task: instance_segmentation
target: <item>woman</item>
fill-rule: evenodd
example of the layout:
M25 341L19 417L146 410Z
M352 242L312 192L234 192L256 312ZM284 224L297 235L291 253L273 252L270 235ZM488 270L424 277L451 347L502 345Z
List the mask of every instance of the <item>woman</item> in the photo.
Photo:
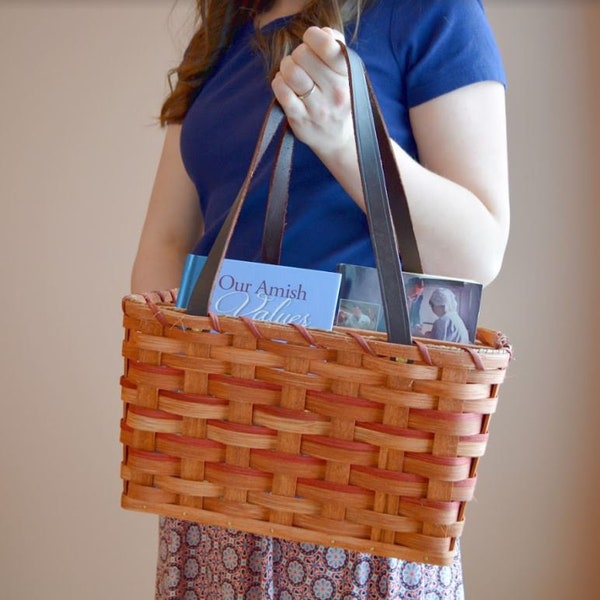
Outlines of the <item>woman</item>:
M434 339L466 344L469 343L469 335L465 323L457 312L458 306L455 294L450 290L445 288L436 288L432 293L429 300L430 306L434 314L438 317L434 322L429 336Z
M163 106L161 119L166 128L166 137L132 275L133 292L177 287L187 252L207 253L244 177L265 111L274 93L299 141L295 151L282 264L333 271L339 262L374 266L355 152L346 69L337 40L344 37L364 60L387 124L405 186L424 269L429 273L490 283L500 270L509 227L504 78L500 58L479 0L333 0L197 1L200 25L178 69L176 87ZM451 567L436 567L245 534L162 518L156 598L284 598L463 598L460 556ZM268 153L257 171L227 256L244 260L260 260L260 242L272 154Z

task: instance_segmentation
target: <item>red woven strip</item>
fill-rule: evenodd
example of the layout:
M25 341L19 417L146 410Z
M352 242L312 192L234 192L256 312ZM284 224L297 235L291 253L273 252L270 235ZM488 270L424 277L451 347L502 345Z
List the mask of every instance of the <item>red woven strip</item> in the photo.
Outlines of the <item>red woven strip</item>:
M257 339L264 339L264 336L260 331L253 320L247 317L240 317L240 319Z
M487 442L489 438L489 433L481 433L483 434L465 435L459 436L459 440L463 442L480 443Z
M152 300L150 294L143 294L144 299L155 317L159 323L165 327L167 327L168 323L162 311Z
M433 433L410 429L402 428L390 425L374 423L357 422L356 426L375 432L415 439L433 439Z
M375 401L366 399L359 397L350 396L328 392L321 392L312 390L308 390L306 394L306 398L314 398L324 400L336 404L340 404L348 407L371 408L378 409L376 408L381 408L381 404Z
M145 417L152 418L170 420L181 420L184 418L182 416L173 414L158 410L148 408L134 405L129 405L128 410L133 414Z
M477 351L473 348L468 347L464 349L470 354L470 355L477 369L482 371L486 370L482 360Z
M355 494L360 496L364 496L366 492L361 487L347 484L342 484L325 480L321 480L298 478L298 484L303 485L309 488L315 488L335 492L339 492L347 494Z
M482 419L480 414L464 413L448 412L437 410L412 408L411 413L416 416L421 416L425 418L429 418L435 420L440 420L453 423L462 423L471 421L478 422Z
M205 395L192 394L166 390L160 390L160 395L171 399L194 404L199 404L215 406L228 405L227 400Z
M159 375L172 375L174 376L181 375L185 372L183 370L174 368L164 365L152 365L147 363L137 362L132 361L129 366L133 369L145 372L152 373Z
M188 436L179 435L163 433L156 434L157 439L167 442L194 446L197 447L212 449L220 449L224 448L224 445L215 441L202 438L196 438Z
M311 439L305 438L305 441L318 445L331 448L335 448L341 450L367 453L376 450L376 446L370 443L353 441L314 435L309 437Z
M245 379L235 377L228 375L223 375L215 373L209 374L209 380L220 381L229 385L236 385L242 387L256 389L264 389L276 391L281 390L281 385L271 383L265 381Z
M424 498L420 499L415 499L407 497L402 498L402 504L411 504L419 507L423 507L443 510L452 509L456 510L460 507L460 502L454 501L448 501L432 500Z
M255 425L249 425L227 421L228 422L211 419L207 420L208 425L224 430L233 432L254 434L257 435L276 435L276 432L266 427Z
M137 385L133 382L128 379L123 375L120 378L120 386L124 388L131 389L137 389Z
M428 349L425 344L417 340L413 340L414 343L418 348L425 363L431 366L435 366Z
M461 466L466 464L470 461L463 457L459 457L437 456L411 452L406 452L404 457L436 465L453 467L451 466Z
M315 347L324 347L317 343L315 339L305 326L295 323L290 323L302 336L307 342L310 346Z
M213 329L219 333L222 331L220 325L219 319L217 315L213 313L209 312L208 316L211 322Z
M136 449L130 447L128 450L129 454L133 456L153 461L169 462L173 462L175 463L179 461L178 457L173 457L155 452L147 451Z
M363 473L376 477L392 481L416 483L428 483L428 478L420 475L398 471L391 471L378 468L360 465L352 465L351 467L352 471Z
M353 338L367 353L376 356L376 353L371 347L365 338L357 333L352 331L346 331L346 334Z
M121 419L120 422L120 429L128 433L132 433L135 431L134 428L127 424L124 419Z
M300 411L278 406L260 406L255 409L255 414L266 414L274 417L292 419L296 421L309 422L323 422L323 416L306 411Z

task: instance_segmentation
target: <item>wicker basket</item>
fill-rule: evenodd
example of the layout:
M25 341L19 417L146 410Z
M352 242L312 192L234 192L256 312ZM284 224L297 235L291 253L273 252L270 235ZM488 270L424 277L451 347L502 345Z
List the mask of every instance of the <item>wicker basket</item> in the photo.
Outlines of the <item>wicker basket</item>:
M193 315L174 308L174 292L127 296L123 300L125 338L123 343L124 373L121 380L124 415L121 423L123 507L259 534L441 565L451 563L464 522L466 504L473 498L478 464L486 449L489 423L512 352L502 335L480 328L477 344L470 346L409 339L404 343L393 331L405 331L406 311L403 287L385 297L398 264L387 265L378 258L388 335L335 327L333 331L308 330L298 326L250 321L242 318ZM211 264L210 254L201 277L214 278L226 250L228 233ZM370 227L377 257L384 252ZM377 210L369 206L369 224L377 219ZM397 312L389 312L395 298L400 299ZM199 305L206 307L210 285ZM361 71L354 62L351 75ZM394 235L389 236L397 257Z
M484 344L472 348L416 342L412 347L387 343L382 335L363 335L342 328L324 332L226 317L219 319L186 315L151 297L131 296L124 299L125 359L122 393L125 409L122 422L124 507L262 534L435 564L449 564L463 527L465 504L473 498L478 463L487 445L489 417L496 409L499 384L503 381L511 353L500 336L480 329Z

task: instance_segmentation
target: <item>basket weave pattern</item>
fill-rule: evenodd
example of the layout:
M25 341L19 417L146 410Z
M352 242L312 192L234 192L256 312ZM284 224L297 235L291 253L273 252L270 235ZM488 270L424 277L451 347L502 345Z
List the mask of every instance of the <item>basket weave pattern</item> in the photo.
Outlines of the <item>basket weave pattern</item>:
M417 343L413 347L387 343L383 334L359 335L345 328L327 332L228 317L189 316L172 308L171 299L164 295L126 297L123 301L125 337L123 347L125 367L121 382L124 413L120 431L124 452L121 474L124 484L123 507L256 533L435 564L450 564L463 526L465 504L473 498L478 460L485 453L490 415L496 410L498 391L511 355L507 347L496 347L495 333L479 330L486 343L472 348Z

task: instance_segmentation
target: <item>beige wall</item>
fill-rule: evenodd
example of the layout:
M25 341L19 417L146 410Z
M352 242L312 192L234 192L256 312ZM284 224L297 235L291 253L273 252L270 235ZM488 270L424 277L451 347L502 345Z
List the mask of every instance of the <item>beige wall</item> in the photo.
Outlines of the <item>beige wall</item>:
M71 599L123 600L152 598L156 519L120 510L119 449L120 297L128 290L128 277L162 136L152 122L164 90L164 73L182 47L177 40L186 3L170 17L170 1L0 0L0 177L2 276L2 382L0 430L0 598L8 600ZM481 465L477 501L469 507L463 547L469 600L579 600L600 589L594 540L600 536L597 426L600 406L593 376L599 335L597 311L598 193L600 189L600 106L600 7L596 2L489 0L488 9L504 53L510 79L509 110L514 228L502 276L487 290L483 322L509 333L517 353L494 420L488 453Z

